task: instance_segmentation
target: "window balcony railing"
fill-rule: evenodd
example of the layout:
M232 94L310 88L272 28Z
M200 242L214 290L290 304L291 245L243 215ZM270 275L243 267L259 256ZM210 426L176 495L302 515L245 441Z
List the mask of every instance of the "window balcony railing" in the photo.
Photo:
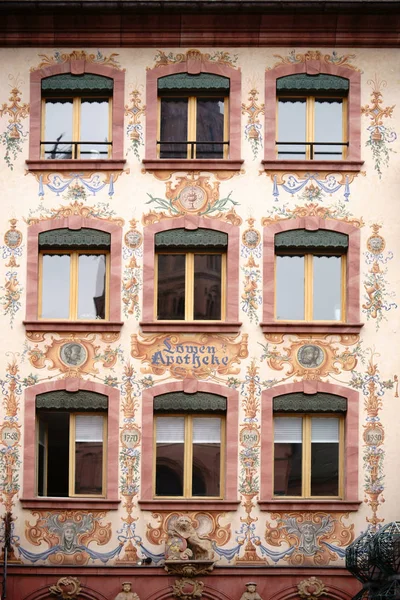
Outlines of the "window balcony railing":
M229 147L229 141L190 141L186 140L180 141L161 141L159 139L156 143L160 150L160 158L187 158L191 159L198 158L224 158L224 147ZM175 149L171 149L170 146L179 147ZM211 147L209 150L203 147Z
M48 159L70 159L89 158L94 159L96 158L105 159L109 158L112 146L112 142L88 141L64 141L61 143L58 141L49 141L40 141L40 145L45 147L44 152L44 158ZM82 150L81 146L92 146L92 148L88 150ZM45 148L50 145L54 145L50 150Z
M350 142L293 142L287 141L283 142L279 141L276 141L276 146L303 146L309 147L309 160L317 159L318 155L329 156L336 156L343 157L343 150L330 152L328 151L319 151L315 150L315 146L335 146L348 147ZM285 152L278 149L279 156L287 155L306 156L306 150L300 151L292 151L292 150Z

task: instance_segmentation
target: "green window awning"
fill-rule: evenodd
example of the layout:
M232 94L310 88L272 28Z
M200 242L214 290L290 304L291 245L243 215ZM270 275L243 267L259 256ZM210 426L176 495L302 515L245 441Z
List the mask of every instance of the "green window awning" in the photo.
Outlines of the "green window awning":
M322 230L310 231L302 229L283 231L275 235L275 250L282 250L298 249L307 250L338 250L342 252L346 251L348 247L348 235L329 230Z
M56 75L42 79L41 88L43 92L71 92L75 93L90 92L103 92L109 95L113 90L113 79L98 75L93 74L73 75L68 73L66 74Z
M154 412L160 413L161 412L183 412L187 413L192 412L220 412L226 412L227 406L226 398L219 395L202 392L198 392L194 394L187 394L183 392L175 392L156 396L154 399Z
M158 79L158 91L166 92L169 91L213 91L226 93L229 92L230 86L230 82L229 78L217 75L206 73L202 73L198 75L191 75L187 73L178 73L178 74L162 77Z
M273 399L273 411L281 413L289 412L300 413L345 413L347 410L347 398L337 395L326 393L319 393L310 395L299 392L279 396Z
M322 74L315 75L299 74L290 75L277 79L277 92L299 92L308 93L321 92L319 93L329 92L343 94L347 94L349 89L349 81L348 79L332 75Z
M106 411L108 408L108 396L99 393L87 391L68 392L64 390L59 390L36 395L36 409L53 409L71 411L79 410L80 411L88 411L101 410Z
M65 228L60 228L43 232L39 234L39 245L40 249L80 248L95 249L110 249L111 237L110 233L88 228L83 228L79 230L72 230Z
M208 248L226 248L228 243L228 235L223 232L208 229L186 230L182 228L160 232L155 235L155 245L157 250L171 248L187 248L191 247Z

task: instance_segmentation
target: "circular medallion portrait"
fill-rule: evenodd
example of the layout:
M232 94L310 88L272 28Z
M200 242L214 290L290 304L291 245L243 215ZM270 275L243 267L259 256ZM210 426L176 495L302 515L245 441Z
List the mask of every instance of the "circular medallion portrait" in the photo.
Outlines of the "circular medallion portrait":
M135 249L139 247L142 243L142 234L139 232L135 230L130 230L125 234L124 241L125 241L125 245L132 249Z
M8 247L13 249L19 247L22 241L22 234L19 230L9 230L5 233L4 238L5 243Z
M203 207L207 199L206 194L204 190L198 186L186 186L181 192L179 196L179 202L183 208L189 211L194 211L198 210Z
M367 241L367 246L369 251L374 254L379 254L383 251L385 247L385 243L384 239L380 236L378 235L374 235L376 236L371 236Z
M305 368L315 368L319 367L322 363L324 359L324 353L322 349L318 346L314 345L305 345L298 350L297 355L297 359L300 365Z
M253 229L249 229L245 231L244 231L242 235L242 241L244 245L251 249L256 247L260 243L261 237L259 232Z
M86 361L87 357L87 352L83 345L79 344L75 342L70 342L63 345L60 350L60 357L63 363L67 365L72 367L74 366L79 367Z

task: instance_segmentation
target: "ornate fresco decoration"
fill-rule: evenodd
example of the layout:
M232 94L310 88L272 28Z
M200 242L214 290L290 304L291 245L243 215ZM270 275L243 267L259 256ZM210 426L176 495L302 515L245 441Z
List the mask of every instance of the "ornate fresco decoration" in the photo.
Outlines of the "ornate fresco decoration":
M172 51L167 54L161 50L158 51L154 58L155 64L153 68L158 68L164 66L190 61L206 61L222 65L226 65L236 69L240 68L236 64L238 60L238 55L231 56L229 52L219 50L212 53L203 53L199 50L195 49L191 49L184 53L174 54Z
M142 222L144 226L189 214L219 219L235 225L240 225L243 221L236 213L234 207L240 204L231 198L232 191L224 198L220 198L219 187L219 181L215 181L211 185L209 176L200 175L199 172L192 172L183 176L177 176L174 181L166 181L166 198L158 198L148 194L150 199L145 203L152 205L152 210L142 216Z
M120 64L117 59L119 55L118 53L113 53L108 56L103 54L99 49L96 53L88 53L83 50L75 50L69 53L67 52L63 52L56 50L53 55L39 54L38 55L40 59L40 63L36 66L31 67L30 71L32 72L43 68L76 60L83 60L89 63L111 67L121 71L125 71L125 69L121 68Z
M141 361L142 365L141 372L146 374L159 375L167 375L166 379L171 377L179 380L187 378L204 379L211 377L217 378L222 375L234 375L240 373L240 368L233 365L240 365L241 360L248 357L248 334L240 336L233 334L211 334L207 333L193 334L189 337L178 333L166 336L162 334L150 334L142 337L132 333L131 340L131 356Z
M343 202L339 201L336 205L332 205L328 207L321 206L314 202L307 203L303 206L296 206L291 209L287 203L279 206L274 205L268 213L267 217L262 218L261 222L262 226L268 226L278 222L284 220L314 216L329 220L335 220L344 222L352 225L357 228L364 227L364 222L362 218L354 218Z
M384 428L380 418L380 412L383 407L383 397L387 390L395 389L394 397L398 397L398 376L394 376L393 380L381 380L377 359L380 355L370 348L363 353L363 364L365 364L365 371L361 372L353 371L349 386L361 392L364 396L364 408L366 412L363 437L363 454L365 502L371 510L371 517L366 517L367 522L375 528L385 520L378 517L378 509L385 501L383 496L384 488L384 462L385 452L383 447L385 436Z
M375 168L380 178L382 177L382 168L389 166L390 153L395 151L387 145L397 140L397 135L393 128L385 126L383 119L392 117L395 105L383 108L383 97L382 90L387 86L387 82L379 79L375 73L375 78L368 80L368 84L372 87L371 98L371 105L361 106L361 113L370 119L370 126L366 129L369 133L369 138L365 145L371 149Z
M285 56L274 54L274 58L280 59L272 67L268 67L267 70L271 70L286 65L304 63L315 60L321 61L327 65L344 66L355 71L362 72L359 68L352 64L352 62L357 56L353 54L338 55L337 51L334 51L330 54L325 54L317 50L309 50L304 53L297 52L293 49Z
M294 377L298 377L304 380L315 380L319 381L334 374L339 374L343 371L353 371L357 364L357 355L359 336L355 334L340 335L336 334L316 335L311 336L305 335L292 335L277 333L279 334L264 334L268 343L263 346L263 354L260 360L266 360L269 367L275 371L284 371L284 380ZM344 350L337 347L337 343L344 346ZM287 344L282 348L277 348L282 344Z
M250 144L253 155L253 160L255 160L263 146L262 129L262 125L260 121L260 116L264 114L265 104L258 104L258 96L259 92L255 87L249 91L248 105L242 102L242 114L247 116L247 123L245 127L245 138Z
M350 513L338 512L331 514L323 512L295 512L279 512L271 513L271 519L277 522L275 528L271 522L266 522L265 540L269 545L277 547L286 546L289 551L283 559L292 566L325 566L345 557L345 549L354 539L354 525L345 525L342 519L348 519Z
M5 413L4 419L0 426L0 497L6 511L11 513L15 502L15 497L20 490L19 471L21 464L20 456L21 446L20 440L21 436L21 426L19 422L20 400L24 383L20 378L18 362L17 361L18 355L7 353L9 360L7 365L5 378L0 379L0 386L3 399L2 403Z
M104 202L98 202L93 206L89 206L85 204L87 197L85 189L81 185L76 185L69 189L63 198L69 205L60 205L59 208L47 208L41 203L34 209L29 209L28 217L23 219L29 226L33 225L45 220L60 219L75 215L85 218L94 218L113 223L121 227L125 224L123 219L115 216L116 212L110 208L109 204Z
M43 332L26 332L26 336L31 342L36 342L34 346L26 345L25 352L31 365L37 369L46 369L46 374L43 379L49 380L60 375L64 378L76 377L81 378L87 375L100 379L107 385L115 386L116 384L113 377L99 377L103 369L113 369L117 363L118 359L122 359L122 346L112 348L110 344L115 342L120 338L120 333L84 334L75 333L55 335ZM58 373L51 376L47 372L57 369ZM102 370L95 367L96 363L101 363Z
M137 564L138 560L137 548L142 546L142 540L136 533L136 525L137 517L132 517L135 506L134 500L139 491L140 471L140 457L141 431L136 418L136 413L140 406L141 386L137 379L137 375L132 365L128 361L123 368L122 382L120 386L121 394L121 407L123 415L122 425L120 429L120 453L119 457L120 469L120 492L124 499L123 507L127 516L122 517L123 525L117 532L119 541L124 544L123 553L117 560L118 564L130 565Z
M9 116L7 127L4 132L0 135L0 143L5 149L4 159L8 167L13 171L14 162L17 158L18 154L22 152L23 145L27 138L28 132L24 130L22 120L28 117L30 108L28 103L21 104L21 93L20 86L23 82L9 75L9 79L14 81L9 98L9 104L3 103L0 107L0 117Z
M143 254L143 245L142 247L143 238L142 233L137 230L138 221L135 219L130 220L130 229L124 234L123 259L127 261L124 268L122 284L122 291L123 313L127 319L133 314L136 320L140 319L139 293L142 286L142 265L138 263L138 259L142 260Z
M78 578L69 576L65 576L60 578L55 585L49 586L49 592L54 595L58 596L64 600L75 600L79 595L82 590L80 582Z
M244 313L248 315L250 322L259 323L259 316L258 311L262 304L261 279L261 265L260 261L262 258L262 240L260 232L254 228L255 219L250 217L247 221L249 226L242 234L241 257L247 259L245 263L241 268L244 277L243 284L243 292L241 295L241 308Z
M308 579L301 580L297 586L299 596L303 600L318 600L321 596L329 593L329 588L327 588L321 580L313 576Z
M129 117L129 119L126 132L130 142L130 146L129 150L132 150L138 161L140 162L139 147L144 145L143 128L141 123L146 111L146 106L142 106L141 94L139 90L136 88L130 92L130 105L125 105L125 116Z
M4 236L4 243L1 249L3 259L9 261L4 264L9 269L5 274L5 283L0 288L1 294L0 299L3 309L3 315L9 317L10 327L13 328L14 319L21 306L21 296L23 289L19 281L17 269L20 267L16 259L22 257L22 252L23 248L22 244L23 236L21 231L17 229L17 219L9 219L10 227L6 232Z
M376 319L376 328L378 332L380 324L383 319L387 320L385 313L393 309L397 309L397 304L390 300L395 297L395 292L388 290L388 281L386 277L388 268L386 267L381 268L381 265L386 265L389 261L393 259L393 252L389 251L384 253L386 245L385 239L379 233L381 226L377 224L372 224L372 234L367 240L367 250L364 254L366 263L369 267L363 282L365 291L364 298L365 302L362 305L362 312L367 315L367 320Z
M31 552L19 544L17 549L21 557L32 564L40 561L59 566L70 565L86 565L91 560L106 563L118 555L123 547L120 543L113 550L106 552L98 552L89 545L105 546L110 542L112 535L111 523L103 523L107 513L99 511L75 510L52 511L46 510L35 510L31 513L36 520L32 525L29 520L25 521L25 539L32 545L37 547L47 543L48 548L40 552Z
M282 191L289 193L293 199L298 193L296 200L308 202L325 202L327 193L331 197L339 192L343 192L343 201L348 203L350 195L350 185L359 174L365 176L365 172L356 173L346 172L335 173L326 171L316 172L297 172L275 171L268 171L266 172L273 182L273 199L277 202Z
M115 192L114 185L122 173L129 174L129 169L122 171L117 171L113 172L105 171L101 172L95 171L56 173L53 171L27 172L35 177L38 184L38 195L40 199L44 198L46 189L55 194L57 197L66 192L65 200L78 199L87 200L88 194L95 196L108 186L107 193L111 201Z

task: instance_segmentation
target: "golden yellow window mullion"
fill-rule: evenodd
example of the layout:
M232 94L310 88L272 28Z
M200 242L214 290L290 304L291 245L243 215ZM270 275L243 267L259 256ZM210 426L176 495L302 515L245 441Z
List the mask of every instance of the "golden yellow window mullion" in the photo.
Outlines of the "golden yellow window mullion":
M46 136L45 130L46 108L46 99L42 97L41 106L41 141L45 141L45 134ZM40 148L40 156L41 158L45 158L45 145L41 145Z
M341 321L345 322L347 318L346 311L346 298L347 286L346 282L347 278L347 262L345 253L341 257Z
M103 444L102 453L102 458L103 462L102 467L102 495L106 498L107 482L107 470L108 458L107 454L108 446L108 419L103 414L103 439L102 446Z
M303 416L302 421L303 419L302 428L303 432L302 449L302 497L311 497L311 416Z
M304 267L305 289L304 316L305 320L309 321L313 320L313 256L310 254L305 254L304 257Z
M196 141L197 137L196 125L197 123L197 97L188 97L188 141ZM192 154L192 148L191 144L188 144L187 154L187 158L196 158L196 145L194 145L193 150L193 157Z
M342 100L342 142L348 142L348 98L344 97ZM342 154L342 158L345 159L347 158L348 150L348 146L343 146Z
M74 97L73 100L73 142L79 142L81 138L80 139L81 117L81 97ZM80 153L81 149L79 144L73 145L72 150L72 158L80 158Z
M222 256L221 280L221 320L225 322L226 316L226 290L227 284L226 286L227 278L227 256L225 252Z
M185 427L184 460L184 488L183 492L185 498L192 497L192 474L193 452L193 447L192 449L193 441L193 423L192 416L186 415L185 418Z
M69 318L73 320L77 320L78 306L78 276L79 260L79 256L77 252L70 253L70 297Z
M339 483L339 490L338 488L340 498L344 499L344 478L345 458L344 454L345 432L345 422L343 417L339 419Z
M185 320L193 320L194 316L194 253L187 253L185 263Z
M70 414L69 425L69 496L75 496L75 451L76 425L75 414Z
M225 96L224 101L224 127L223 138L224 142L228 142L230 133L229 130L229 98ZM224 144L223 149L223 155L224 159L228 159L229 155L229 146L228 144Z
M108 126L108 142L112 142L112 134L113 112L113 106L112 97L108 97L108 119L109 117ZM108 145L107 148L107 154L108 158L112 158L112 145Z
M315 126L314 127L315 111L315 98L309 95L306 99L306 142L314 142ZM310 159L313 154L311 150L311 146L307 145L306 148L306 159Z

